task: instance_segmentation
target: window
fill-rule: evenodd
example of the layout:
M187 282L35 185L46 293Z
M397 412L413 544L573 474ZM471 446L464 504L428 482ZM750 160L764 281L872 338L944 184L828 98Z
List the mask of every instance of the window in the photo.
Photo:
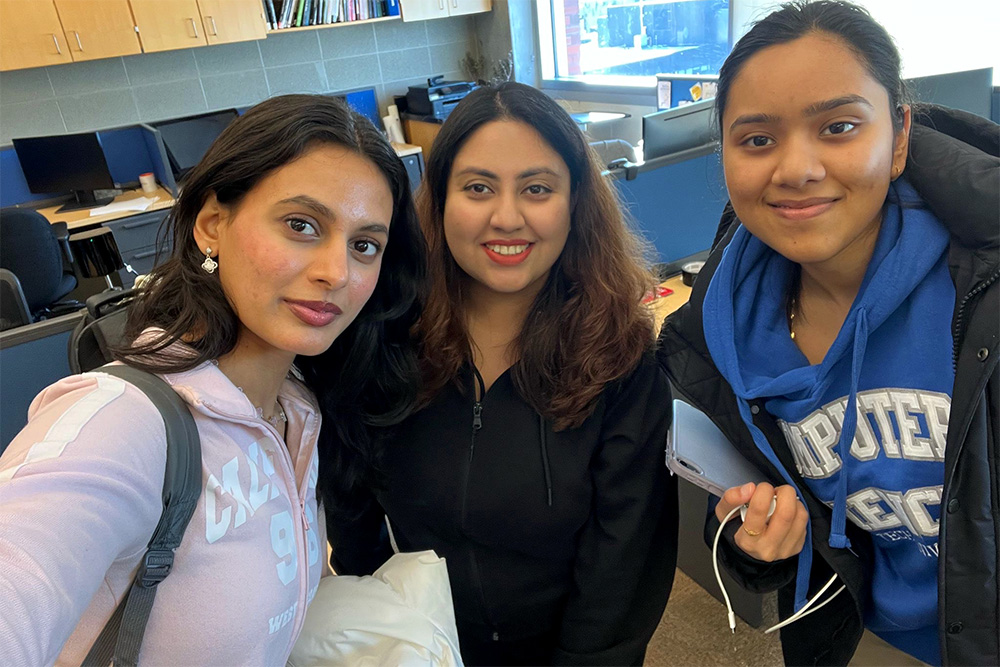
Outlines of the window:
M539 0L540 47L544 78L645 87L655 87L657 74L715 74L729 52L731 41L729 0Z

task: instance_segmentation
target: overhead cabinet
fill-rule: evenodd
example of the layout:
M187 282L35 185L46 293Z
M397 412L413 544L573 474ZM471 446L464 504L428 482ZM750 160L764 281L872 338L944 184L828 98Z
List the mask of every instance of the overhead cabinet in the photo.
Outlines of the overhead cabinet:
M152 52L266 38L266 27L260 0L130 0L135 21L144 52Z
M152 52L206 45L207 41L197 0L130 0L134 19L138 30L143 52Z
M267 37L267 27L263 12L261 0L198 0L208 44L215 44L262 39Z
M400 0L402 17L403 22L416 21L485 12L491 11L492 0Z
M73 61L54 5L50 0L0 0L0 70L4 71L65 63Z
M55 0L55 5L73 61L83 61L142 53L130 7L127 0Z

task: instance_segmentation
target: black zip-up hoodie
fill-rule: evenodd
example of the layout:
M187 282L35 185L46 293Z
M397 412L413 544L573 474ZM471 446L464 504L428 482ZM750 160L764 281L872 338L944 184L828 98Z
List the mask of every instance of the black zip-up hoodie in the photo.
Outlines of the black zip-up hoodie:
M676 485L664 465L665 439L671 416L669 384L650 352L631 375L606 387L593 414L578 428L557 432L519 396L508 371L476 402L476 371L468 366L460 373L461 388L449 383L427 407L403 423L385 451L386 485L364 520L347 525L334 519L329 524L335 570L346 573L369 573L389 554L371 545L385 509L400 551L432 549L447 560L463 656L467 663L638 665L663 612L673 580L677 543Z
M1000 433L1000 196L1000 127L978 116L934 106L916 107L905 176L950 233L949 268L957 292L952 327L956 371L945 457L945 475L939 527L938 622L943 664L957 665L1000 665ZM760 428L802 492L813 525L814 549L810 595L836 571L850 594L841 594L820 610L784 628L780 633L785 660L790 665L844 665L850 660L861 637L872 555L871 536L852 524L846 526L852 549L832 549L824 537L830 533L831 511L812 494L799 475L784 437L762 400L750 402L755 425ZM701 307L711 278L739 221L727 205L712 253L695 283L689 303L665 320L657 355L679 393L710 416L749 460L780 484L782 478L758 450L738 412L736 399L707 352ZM796 558L765 564L743 553L732 541L738 521L727 526L719 551L724 567L747 589L760 592L778 590L779 615L786 619L792 612ZM710 512L705 539L714 535L719 523Z

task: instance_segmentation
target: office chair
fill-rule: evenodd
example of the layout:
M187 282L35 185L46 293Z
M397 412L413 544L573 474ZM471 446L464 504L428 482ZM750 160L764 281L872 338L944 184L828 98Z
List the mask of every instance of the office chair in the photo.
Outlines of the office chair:
M5 269L0 269L0 331L4 331L31 323L31 317L28 311L25 297L19 281L13 273Z
M628 141L620 139L611 139L613 140L595 141L590 142L590 146L597 154L600 160L602 167L608 168L611 163L624 159L630 162L636 162L636 156L634 148Z
M69 313L84 307L79 301L71 300L62 301L77 285L68 244L68 231L65 223L50 224L46 218L36 211L25 209L2 209L0 213L0 267L12 273L19 283L30 322Z

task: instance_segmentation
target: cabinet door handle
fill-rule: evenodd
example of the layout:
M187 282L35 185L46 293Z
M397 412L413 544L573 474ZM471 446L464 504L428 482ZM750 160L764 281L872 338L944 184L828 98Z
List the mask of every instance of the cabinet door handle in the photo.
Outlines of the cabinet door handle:
M189 17L188 21L189 20L193 29L194 34L194 38L198 38L199 36L196 23L194 19Z
M84 49L78 32L74 30L73 32L78 45L79 50L82 52Z
M213 16L209 16L204 17L211 23L212 31L212 36L217 36L218 34L216 23Z
M453 8L458 8L458 0L452 0L452 4Z
M150 257L155 256L158 250L153 250L147 251L135 254L133 257L134 260L144 259Z
M57 54L61 55L62 53L57 37L55 33L52 33L52 37L56 48L57 50Z
M439 0L439 10L443 10L445 9L444 0Z

